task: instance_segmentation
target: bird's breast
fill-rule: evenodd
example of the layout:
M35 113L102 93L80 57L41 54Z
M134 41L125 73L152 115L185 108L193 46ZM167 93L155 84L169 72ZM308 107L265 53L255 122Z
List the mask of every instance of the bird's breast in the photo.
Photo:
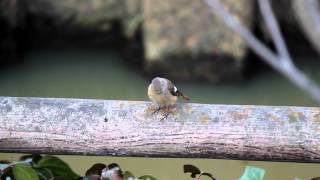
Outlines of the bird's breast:
M154 89L152 85L149 85L148 90L148 95L151 101L152 101L156 104L160 106L165 106L175 104L177 100L177 97L172 95L168 90L168 92L158 93Z

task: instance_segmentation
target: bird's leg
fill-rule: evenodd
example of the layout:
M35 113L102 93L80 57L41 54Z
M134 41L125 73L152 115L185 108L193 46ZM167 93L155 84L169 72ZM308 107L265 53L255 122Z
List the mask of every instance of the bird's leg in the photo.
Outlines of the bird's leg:
M156 108L154 112L152 112L152 115L160 111L162 108L161 106L158 106L157 110Z
M169 116L171 112L166 112L160 120L161 121L165 119Z
M171 111L172 105L166 105L168 106L164 106L163 109L164 112L163 117L161 120L165 119L172 113L173 113L172 109Z
M165 105L164 111L167 113L173 113L174 109L175 109L175 105L167 105L166 107Z

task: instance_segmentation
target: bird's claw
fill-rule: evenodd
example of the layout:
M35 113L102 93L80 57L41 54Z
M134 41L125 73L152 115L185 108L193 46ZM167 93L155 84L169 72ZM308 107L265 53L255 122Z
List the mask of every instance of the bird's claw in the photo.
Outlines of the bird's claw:
M169 115L173 113L172 108L174 107L168 106L167 106L162 109L163 111L163 117L160 119L162 120L166 119Z
M161 109L161 107L158 107L153 113L152 111L152 115L160 111Z
M152 112L151 115L154 115L155 113L162 112L160 113L164 116L160 119L162 120L166 119L169 115L173 113L172 108L176 108L173 106L165 106L163 107L159 107Z
M166 112L166 114L164 114L164 116L159 120L161 121L165 119L169 116L171 112Z

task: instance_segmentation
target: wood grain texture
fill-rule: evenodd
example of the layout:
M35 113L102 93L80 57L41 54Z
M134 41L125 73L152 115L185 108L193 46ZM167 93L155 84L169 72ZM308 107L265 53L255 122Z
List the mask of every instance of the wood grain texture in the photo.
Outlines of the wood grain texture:
M151 102L135 101L122 101L74 99L0 97L0 152L19 152L30 153L63 154L98 155L121 156L166 157L213 158L277 161L306 162L320 162L320 107L282 107L260 106L220 105L196 104L177 104L168 117L162 120L164 112L152 114L153 110Z

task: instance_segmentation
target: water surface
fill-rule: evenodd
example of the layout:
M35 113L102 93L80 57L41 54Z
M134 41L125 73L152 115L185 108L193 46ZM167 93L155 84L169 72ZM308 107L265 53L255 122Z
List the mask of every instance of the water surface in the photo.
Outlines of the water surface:
M125 62L120 54L112 51L94 50L77 50L55 51L36 50L28 53L20 64L0 67L0 96L60 97L129 100L147 100L146 90L151 77L144 76L142 72L131 64ZM150 174L163 180L175 179L180 180L191 179L181 171L184 164L194 164L204 170L212 173L219 179L238 179L246 165L254 165L267 169L266 180L283 179L292 179L299 176L302 180L315 176L320 176L319 170L320 166L316 164L288 163L277 163L244 161L222 160L194 159L132 158L95 157L75 156L60 156L65 160L81 175L95 162L109 163L119 163L125 170L129 170L138 175ZM280 75L271 71L266 71L257 75L244 83L235 85L216 85L193 82L177 82L176 86L192 98L192 102L201 103L275 105L315 106L314 102L305 94L299 90ZM311 60L299 67L320 83L320 60ZM19 155L13 154L0 154L0 159L16 159Z

